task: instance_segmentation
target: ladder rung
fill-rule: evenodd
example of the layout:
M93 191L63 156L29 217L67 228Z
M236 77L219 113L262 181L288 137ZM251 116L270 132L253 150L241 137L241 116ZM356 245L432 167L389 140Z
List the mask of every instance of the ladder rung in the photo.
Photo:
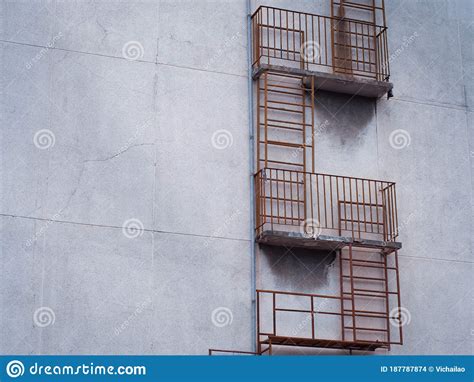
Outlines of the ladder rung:
M343 275L343 277L349 278L360 279L367 280L382 281L386 281L386 279L384 278L367 277L365 276L357 276Z
M303 149L304 147L308 147L308 145L304 144L297 143L285 142L269 140L267 142L263 141L258 142L261 144L267 144L271 145L287 147Z

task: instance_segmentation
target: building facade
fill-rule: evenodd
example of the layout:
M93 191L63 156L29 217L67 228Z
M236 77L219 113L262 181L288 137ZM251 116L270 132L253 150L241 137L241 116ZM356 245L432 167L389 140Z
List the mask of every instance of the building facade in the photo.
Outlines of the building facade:
M254 176L258 168L256 138L258 86L252 76L249 14L264 6L331 16L331 1L201 1L106 1L100 2L2 1L2 84L0 350L1 354L207 354L209 348L256 351L256 289L322 294L339 293L337 252L301 248L292 245L270 246L255 243ZM396 182L398 240L404 244L398 255L404 344L375 350L377 354L467 354L472 352L472 204L474 145L472 122L472 4L468 1L385 1L388 53L393 97L370 98L318 90L314 96L313 137L314 167L311 172ZM276 354L346 354L348 349L275 347ZM308 330L311 321L304 315L285 324L294 337ZM327 334L336 336L340 322L330 319L323 324Z

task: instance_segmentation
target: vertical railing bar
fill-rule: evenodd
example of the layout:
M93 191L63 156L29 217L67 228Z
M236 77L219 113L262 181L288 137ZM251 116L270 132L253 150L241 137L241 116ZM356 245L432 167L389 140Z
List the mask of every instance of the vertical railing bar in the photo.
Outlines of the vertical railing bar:
M352 57L352 46L353 34L355 39L356 60L356 70L359 70L359 46L358 35L357 24L359 23L354 23L355 29L355 33L352 33L352 30L351 23L349 20L349 31L351 50L351 59ZM351 69L352 67L352 59L351 61Z
M384 262L384 266L385 288L385 297L386 305L385 303L386 317L387 315L386 322L386 329L387 341L389 345L389 351L390 349L390 345L391 341L390 334L390 321L389 312L390 314L389 299L390 296L389 291L388 277L387 262L387 255L385 254L380 254L383 258Z
M312 161L312 165L311 172L315 171L315 141L314 143L315 137L315 128L314 124L315 114L315 105L314 101L315 97L315 89L314 76L311 76L311 143Z
M270 185L269 183L270 189L270 214L271 228L272 232L274 230L273 227L274 218L273 211L273 182L272 169L269 169L269 179Z
M383 215L383 233L384 241L388 241L387 234L388 229L387 224L387 210L386 212L387 206L387 199L385 191L381 191L382 193L382 201L383 209L382 207Z
M256 327L257 335L256 337L257 341L257 350L259 354L261 353L260 334L260 293L261 292L257 291L256 300L256 307L257 329Z
M306 126L306 107L307 109L306 102L305 89L303 84L301 84L302 109L302 134L303 168L303 172L302 176L303 180L303 202L304 216L304 220L306 220L307 210L306 174L307 169L306 164Z
M351 294L352 306L352 314L353 334L353 341L356 341L356 332L355 305L354 287L353 270L353 266L352 249L352 245L349 245L349 253L350 273Z
M370 222L369 224L371 228L371 233L374 233L373 215L373 211L374 207L372 205L371 186L371 185L373 182L369 180L368 182L369 196L369 200L370 210L369 208L370 214ZM379 207L375 207L376 212L377 210L377 208Z
M298 216L298 223L299 225L301 221L300 210L300 205L299 201L301 200L300 197L300 186L299 182L300 182L299 178L300 172L296 172L297 180L297 200L296 204Z
M346 340L345 339L345 319L344 298L344 285L343 268L342 251L341 249L337 252L339 253L340 283L340 293L341 301L340 299L341 317L341 331L342 341Z
M365 194L365 182L366 181L362 180L362 198L364 217L364 231L367 232L367 224L366 211Z
M268 166L268 75L266 71L264 74L264 130L265 128L264 134L265 144L264 142L265 162L265 166L263 167L267 168Z
M346 194L345 181L345 177L342 177L343 187L343 197L344 215L345 231L347 231L347 215L346 198Z
M358 189L358 179L355 179L355 183L356 201L357 214L358 228L358 234L359 238L361 237L360 218L360 205Z
M305 33L304 37L305 35L304 41L305 39L304 43L309 40L308 29L308 22L307 18L308 16L305 12ZM309 69L309 63L307 63L307 69Z
M318 56L319 60L318 62L320 65L322 61L321 60L321 40L320 23L320 16L317 16L318 28L318 45L319 49Z
M316 190L317 200L318 218L318 223L321 224L321 219L320 214L321 216L320 209L320 198L319 193L320 195L319 188L319 174L315 174L316 176Z
M398 310L399 318L401 315L401 298L399 272L398 255L398 251L395 251L394 255L395 259L396 280L397 284L397 294ZM399 331L400 343L403 344L403 340L402 325L399 325Z
M378 204L379 206L378 197L377 181L374 182L375 203L377 207L376 208L376 215L377 231L378 235L380 232L379 209ZM382 212L383 210L383 202L382 204Z
M333 176L329 176L330 190L329 189L330 195L330 199L331 217L331 227L334 227L334 214L333 199L332 180ZM329 224L326 223L326 228L330 228Z
M283 171L283 196L284 202L283 200L284 212L284 223L286 226L287 222L287 204L288 202L286 196L286 172L285 170L281 170Z
M326 65L328 61L327 52L327 45L328 47L327 38L327 26L325 22L324 34L325 36L325 48L326 46L325 53L325 59Z
M289 171L290 177L290 195L291 203L290 201L291 215L291 223L293 226L294 222L293 204L294 203L293 200L293 171Z
M282 11L280 8L279 13L279 19L280 25L279 23L280 39L280 59L283 59L283 32L282 15Z
M273 299L273 333L276 337L276 296L275 292L272 293Z
M273 49L273 57L276 58L277 51L276 48L276 23L275 12L275 8L273 8L273 42L274 42Z
M392 196L390 190L387 185L383 188L385 188L388 200L387 211L388 230L387 235L387 240L389 240L392 230L393 232L392 220L392 216L391 218L392 212Z
M312 339L316 338L315 337L315 328L314 311L314 296L310 296L311 302L311 313L312 331Z
M289 19L288 10L286 10L286 29L287 47L287 58L289 61L290 57L289 40Z
M293 36L293 61L297 60L296 59L296 45L295 38L296 34L295 17L295 13L296 12L292 11L292 16Z
M354 238L354 222L352 198L352 183L350 178L348 178L349 184L350 203L349 206L350 206L351 218L351 226L352 238Z
M396 228L395 235L393 239L395 242L395 238L398 237L399 234L398 217L397 200L396 195L396 186L397 185L393 184L394 195L395 209L394 208Z
M277 212L277 221L279 225L280 223L280 205L279 186L279 170L277 169L275 170L276 176L276 196L277 206L276 204Z
M266 26L267 32L267 63L270 64L270 30L269 13L269 9L268 7L266 8L267 18Z
M313 174L309 174L310 193L310 207L311 213L310 218L312 222L314 219L314 212L313 199L312 182L313 178Z
M323 174L322 176L323 184L323 188L324 206L324 226L327 226L327 221L328 223L327 216L327 209L326 192L326 182L325 177L327 176ZM321 223L320 221L319 223Z
M390 187L392 204L391 207L391 213L392 223L391 240L395 241L394 240L395 233L397 229L397 226L395 225L396 221L395 220L396 208L395 203L396 203L395 199L395 195L394 193L395 189L394 185L391 185Z
M263 176L263 172L267 170L260 170L261 181L261 185L263 192L263 196L264 198L262 199L263 207L263 216L262 220L264 224L262 227L262 229L263 231L265 227L264 226L267 222L267 201L266 197L267 195L266 193L265 180Z

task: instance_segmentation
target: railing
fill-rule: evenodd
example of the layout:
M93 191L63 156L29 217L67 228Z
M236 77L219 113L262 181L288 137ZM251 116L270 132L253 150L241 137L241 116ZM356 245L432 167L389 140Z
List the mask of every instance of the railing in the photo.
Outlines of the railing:
M324 16L271 7L261 6L255 12L252 17L253 51L253 65L257 67L261 64L288 65L290 61L296 63L297 68L330 72L383 81L389 81L389 58L387 42L387 28L373 23L347 18Z
M257 290L257 335L261 344L266 338L278 336L293 339L323 340L330 341L351 341L360 344L372 344L377 343L390 349L390 345L403 345L402 326L406 318L400 308L396 306L389 311L389 295L399 292L381 292L368 294L359 292L346 293L342 296L337 296L268 290ZM373 296L370 298L379 300L383 308L379 310L372 310L372 308L364 308L371 302L362 301L363 296ZM332 325L323 325L324 317L338 317L337 321L331 320ZM356 304L363 308L350 308L354 302L355 296L359 296Z
M296 231L307 237L315 237L321 234L347 236L358 239L366 239L381 240L387 242L395 241L398 235L398 222L395 183L385 181L324 174L312 173L290 170L270 168L264 168L254 175L256 198L256 235L258 236L265 231Z

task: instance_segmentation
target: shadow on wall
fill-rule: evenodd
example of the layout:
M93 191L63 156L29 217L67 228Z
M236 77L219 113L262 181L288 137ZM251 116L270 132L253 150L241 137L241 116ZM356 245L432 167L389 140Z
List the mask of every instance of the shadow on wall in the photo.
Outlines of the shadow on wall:
M364 97L357 97L357 96L318 91L315 96L315 119L316 133L326 134L330 134L332 139L336 138L342 146L355 144L365 132L373 121L375 116L375 100Z
M262 283L259 288L306 293L315 293L327 290L333 283L329 282L338 274L338 269L335 262L336 258L336 252L320 251L310 250L303 248L292 248L290 249L283 247L260 245L259 249L262 260L261 269Z

